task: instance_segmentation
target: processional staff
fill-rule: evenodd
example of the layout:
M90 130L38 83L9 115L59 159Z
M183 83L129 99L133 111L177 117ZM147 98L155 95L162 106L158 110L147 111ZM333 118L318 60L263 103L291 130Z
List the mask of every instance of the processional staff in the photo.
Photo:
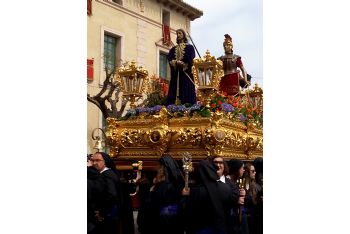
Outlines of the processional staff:
M187 30L187 33L196 51L199 57L201 58L201 57L196 46L195 45L195 44L190 35Z
M244 189L245 178L237 180L237 182L239 186L239 190ZM240 204L239 209L239 222L242 223L242 214L243 204Z
M189 172L193 170L192 163L192 157L190 153L186 152L183 155L182 162L183 160L183 169L185 173L185 190L188 190Z
M131 193L130 192L130 196L132 196L136 195L139 189L139 187L137 184L136 186L137 180L141 178L142 164L144 163L141 161L136 162L132 163L133 172L136 173L136 177L135 178L131 180L131 182L135 187L135 192Z

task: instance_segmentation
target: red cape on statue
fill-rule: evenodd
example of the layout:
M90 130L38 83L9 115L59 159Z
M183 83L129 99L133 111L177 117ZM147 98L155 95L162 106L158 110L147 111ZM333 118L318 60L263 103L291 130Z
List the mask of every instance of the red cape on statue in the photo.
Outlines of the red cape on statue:
M220 82L220 91L224 92L228 95L237 95L235 94L239 93L239 72L235 72L237 73L234 73L223 76Z

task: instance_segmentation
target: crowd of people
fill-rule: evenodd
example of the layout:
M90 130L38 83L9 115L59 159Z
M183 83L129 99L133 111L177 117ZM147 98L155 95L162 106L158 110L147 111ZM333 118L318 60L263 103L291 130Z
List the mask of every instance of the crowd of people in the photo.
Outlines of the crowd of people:
M263 233L263 193L262 158L258 157L252 162L245 163L241 160L233 159L227 161L220 157L210 157L199 162L190 176L189 188L186 188L183 173L178 163L169 155L163 155L159 161L159 167L154 177L144 174L137 179L138 195L140 203L136 222L139 233L146 234L253 234ZM98 152L88 157L88 178L87 183L88 207L88 234L113 234L135 234L131 203L129 183L121 178L116 168L108 154L102 152Z

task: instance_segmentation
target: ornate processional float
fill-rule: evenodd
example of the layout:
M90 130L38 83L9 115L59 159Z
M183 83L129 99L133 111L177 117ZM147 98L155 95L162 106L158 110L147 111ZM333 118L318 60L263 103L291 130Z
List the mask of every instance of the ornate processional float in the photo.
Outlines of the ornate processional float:
M209 156L221 156L226 159L236 158L243 160L253 160L257 157L263 155L263 90L256 84L252 89L248 88L233 97L218 92L218 86L223 75L222 62L218 60L207 51L204 58L194 58L192 70L196 88L197 104L191 105L171 105L167 106L157 105L150 107L135 107L135 97L140 97L144 95L148 86L148 72L132 62L119 68L114 81L119 82L123 90L123 96L131 102L131 107L125 116L119 119L113 118L107 118L108 127L106 133L110 154L121 168L134 161L143 160L143 167L153 166L163 154L167 153L179 161L185 153L191 154L193 162L197 162Z

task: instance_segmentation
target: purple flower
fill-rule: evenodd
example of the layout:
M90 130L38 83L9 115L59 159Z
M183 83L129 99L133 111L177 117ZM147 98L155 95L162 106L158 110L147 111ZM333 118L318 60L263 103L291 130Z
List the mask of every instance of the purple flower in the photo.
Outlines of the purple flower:
M167 110L170 112L184 112L186 109L185 105L178 105L172 104L167 106Z
M224 103L223 102L221 106L223 110L223 111L228 113L229 112L233 112L234 111L234 107L230 104Z
M148 113L149 112L149 108L147 107L138 107L135 109L137 109L139 113Z
M241 113L239 113L239 117L242 122L245 122L247 119L248 118Z
M160 105L157 105L150 108L151 113L152 112L156 112L155 113L159 112L162 108L164 106Z
M169 112L175 112L176 105L172 104L170 105L169 105L166 107Z

